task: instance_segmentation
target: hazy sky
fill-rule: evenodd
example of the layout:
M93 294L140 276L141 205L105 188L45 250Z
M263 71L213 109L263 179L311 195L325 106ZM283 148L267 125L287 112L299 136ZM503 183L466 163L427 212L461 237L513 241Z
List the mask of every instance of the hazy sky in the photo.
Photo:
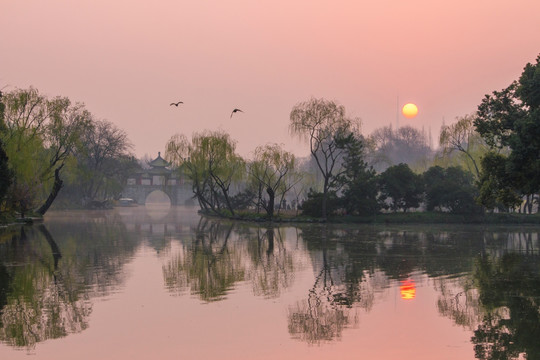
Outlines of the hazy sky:
M504 88L519 77L526 63L534 62L540 51L540 0L380 0L376 1L330 0L204 0L192 1L170 0L0 0L0 87L6 91L33 86L48 96L60 95L85 104L96 117L109 120L127 132L137 156L157 154L174 133L183 133L190 137L193 132L208 129L224 129L237 141L239 153L247 157L257 145L276 142L300 155L307 153L307 147L288 134L289 113L295 104L313 97L323 97L343 104L350 115L362 119L364 135L383 125L396 124L397 103L415 102L419 108L419 115L411 120L400 116L399 123L432 130L436 139L443 117L448 125L457 117L473 112L485 94ZM228 118L235 107L245 111ZM168 104L180 100L185 103L177 108Z

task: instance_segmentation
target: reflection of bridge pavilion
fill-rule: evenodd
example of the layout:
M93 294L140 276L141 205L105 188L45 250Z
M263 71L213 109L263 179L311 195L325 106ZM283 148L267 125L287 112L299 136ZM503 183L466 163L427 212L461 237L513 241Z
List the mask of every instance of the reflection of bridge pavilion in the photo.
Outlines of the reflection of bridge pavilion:
M122 196L127 198L131 198L141 205L145 205L147 196L154 191L160 191L166 194L169 198L172 205L178 205L189 204L192 200L192 190L190 185L185 183L183 177L179 176L178 173L169 168L171 164L166 161L162 158L159 152L158 157L149 163L150 168L137 172L127 180L127 184L123 191Z

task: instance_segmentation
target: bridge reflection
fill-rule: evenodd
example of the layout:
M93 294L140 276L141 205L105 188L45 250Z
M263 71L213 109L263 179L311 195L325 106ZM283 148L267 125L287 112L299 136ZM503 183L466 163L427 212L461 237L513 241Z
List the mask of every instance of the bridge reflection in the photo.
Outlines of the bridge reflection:
M166 235L179 234L189 230L191 225L199 220L200 216L197 212L199 208L196 206L170 206L167 204L154 204L150 205L136 207L116 208L116 210L120 216L128 231L133 231L137 233L160 235Z

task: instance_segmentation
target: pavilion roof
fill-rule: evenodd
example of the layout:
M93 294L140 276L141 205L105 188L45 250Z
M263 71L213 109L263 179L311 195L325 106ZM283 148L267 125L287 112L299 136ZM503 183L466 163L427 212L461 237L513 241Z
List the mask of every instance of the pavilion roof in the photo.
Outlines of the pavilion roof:
M171 165L171 164L162 158L160 152L158 152L158 157L150 162L149 161L149 165L153 168L165 168Z

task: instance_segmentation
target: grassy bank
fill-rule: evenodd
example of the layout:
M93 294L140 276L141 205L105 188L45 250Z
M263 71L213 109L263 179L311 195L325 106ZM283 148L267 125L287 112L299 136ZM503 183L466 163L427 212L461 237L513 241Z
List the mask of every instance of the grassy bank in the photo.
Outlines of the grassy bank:
M20 218L17 214L6 212L2 212L4 213L0 213L0 227L6 227L11 225L22 224L32 224L36 222L42 222L44 218L40 215L35 213L26 214L28 215L24 218Z
M337 216L329 217L326 222L331 223L360 224L491 224L495 225L516 224L521 224L540 225L540 213L530 215L514 213L497 213L475 214L457 214L430 212L411 212L409 213L391 213L379 214L371 216ZM258 214L253 212L239 212L232 216L225 215L221 217L242 221L265 222L281 222L316 223L325 222L323 219L298 215L293 212L283 212L275 216L271 219L262 213ZM217 216L214 214L209 214L203 213L203 215L210 216Z
M431 224L533 224L540 225L540 214L535 214L531 215L512 213L497 213L475 214L457 214L426 212L412 212L410 213L396 213L380 214L372 216L353 216L333 217L328 221L338 223L366 223L389 224L402 224L406 223Z

